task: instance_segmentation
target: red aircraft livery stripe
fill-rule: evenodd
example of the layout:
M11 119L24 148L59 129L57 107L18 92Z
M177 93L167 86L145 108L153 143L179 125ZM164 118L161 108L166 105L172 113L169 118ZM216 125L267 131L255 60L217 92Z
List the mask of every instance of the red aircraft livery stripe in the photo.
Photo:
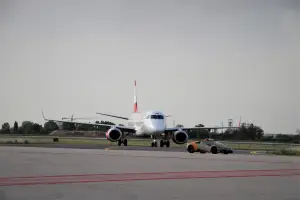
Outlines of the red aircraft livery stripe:
M291 176L300 175L300 169L277 169L275 170L245 170L223 171L194 171L172 172L141 173L131 173L109 174L88 174L68 175L46 176L17 177L6 177L0 178L0 186L8 186L27 185L50 184L82 183L97 182L127 181L146 180L180 179L211 178L242 177L270 176Z

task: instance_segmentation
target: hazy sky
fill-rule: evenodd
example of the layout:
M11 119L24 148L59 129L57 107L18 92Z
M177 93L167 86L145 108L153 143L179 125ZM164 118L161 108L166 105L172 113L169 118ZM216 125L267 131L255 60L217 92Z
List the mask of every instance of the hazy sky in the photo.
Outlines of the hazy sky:
M73 113L79 117L97 117L103 120L109 120L119 123L127 123L121 120L97 116L95 112L104 112L127 116L133 111L133 80L137 79L139 111L153 109L161 110L167 114L172 114L175 121L187 127L202 123L206 126L227 124L228 118L233 118L235 125L241 115L243 121L249 121L261 126L268 133L294 133L300 124L300 1L282 0L231 1L169 0L146 1L142 0L130 1L125 0L89 1L42 1L0 0L0 87L1 91L0 106L0 123L29 120L44 124L41 112L42 107L47 117L60 119ZM172 120L167 124L172 126Z

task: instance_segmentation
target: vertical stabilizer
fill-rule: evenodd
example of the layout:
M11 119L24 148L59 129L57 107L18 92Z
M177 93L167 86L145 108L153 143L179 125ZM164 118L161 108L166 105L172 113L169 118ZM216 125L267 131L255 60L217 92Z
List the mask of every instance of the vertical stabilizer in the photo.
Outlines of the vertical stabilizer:
M240 115L239 124L238 122L238 127L242 126L241 125L241 117Z
M138 112L137 96L136 85L136 79L134 82L134 108L133 112L135 113Z

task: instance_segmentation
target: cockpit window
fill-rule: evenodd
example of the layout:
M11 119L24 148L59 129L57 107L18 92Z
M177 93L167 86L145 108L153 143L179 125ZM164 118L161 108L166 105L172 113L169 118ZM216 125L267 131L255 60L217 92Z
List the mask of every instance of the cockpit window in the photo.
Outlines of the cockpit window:
M161 115L151 115L151 119L163 119L165 118Z

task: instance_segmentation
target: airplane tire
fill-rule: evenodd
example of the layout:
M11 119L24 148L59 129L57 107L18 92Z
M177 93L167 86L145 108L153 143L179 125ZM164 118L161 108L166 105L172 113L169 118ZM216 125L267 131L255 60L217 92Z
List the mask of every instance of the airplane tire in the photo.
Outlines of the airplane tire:
M200 150L198 151L202 154L207 153L204 151Z
M170 146L170 141L168 139L166 142L166 147L169 148Z
M152 142L151 145L153 147L157 147L157 142Z
M127 139L124 139L123 143L125 147L126 145L127 147L127 141L128 143Z
M164 145L164 141L162 140L160 140L160 147L163 147Z
M122 143L120 139L118 142L118 146L121 146Z

